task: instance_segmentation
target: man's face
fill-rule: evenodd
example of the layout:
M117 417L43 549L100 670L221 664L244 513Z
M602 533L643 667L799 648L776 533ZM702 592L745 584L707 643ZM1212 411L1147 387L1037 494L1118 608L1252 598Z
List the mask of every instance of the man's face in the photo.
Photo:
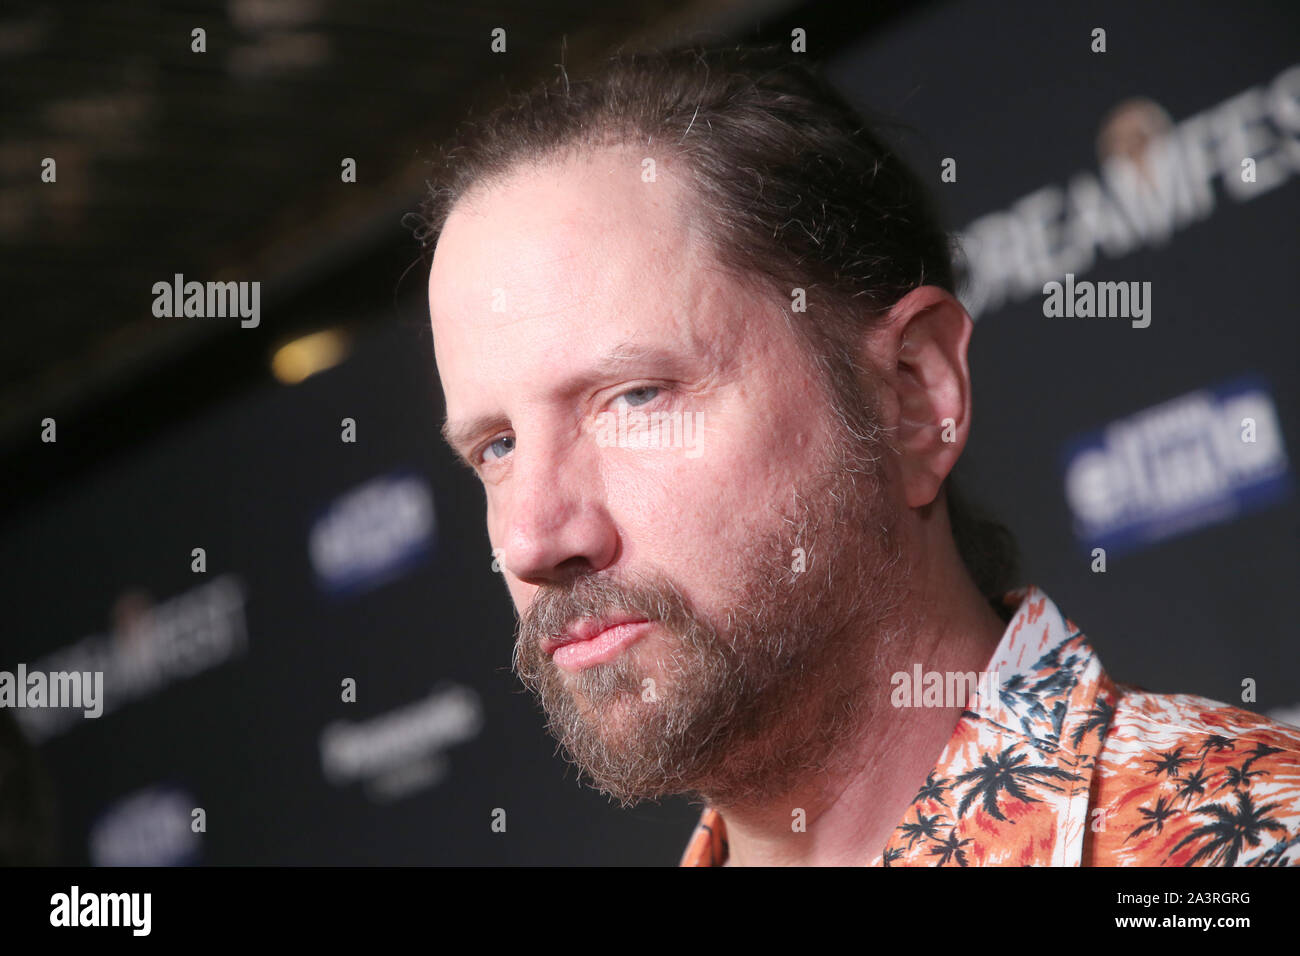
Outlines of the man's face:
M880 648L896 627L903 576L886 460L870 459L883 450L852 438L832 412L825 386L784 321L780 306L723 273L683 214L690 195L661 159L656 182L643 182L640 154L608 150L511 174L507 180L458 204L445 224L430 276L430 302L436 358L453 433L476 421L459 450L469 456L485 486L488 532L520 618L513 661L520 678L538 695L557 739L598 787L625 802L683 792L703 793L717 803L761 800L820 763L866 718L863 682L873 678ZM569 627L617 615L648 622L556 649ZM847 402L842 410L859 429L872 424L864 403ZM620 415L668 413L639 424Z

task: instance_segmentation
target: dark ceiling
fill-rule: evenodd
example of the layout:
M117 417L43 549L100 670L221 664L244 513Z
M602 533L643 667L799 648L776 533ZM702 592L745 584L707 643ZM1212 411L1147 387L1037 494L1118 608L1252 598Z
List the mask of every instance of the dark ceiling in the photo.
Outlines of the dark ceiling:
M0 353L0 464L10 490L0 514L156 432L265 370L265 357L237 324L170 320L152 315L152 285L182 272L187 278L261 280L263 311L292 317L296 298L342 306L353 271L376 265L400 273L419 253L400 219L418 203L434 147L470 109L487 109L507 90L553 70L562 58L572 72L617 47L787 38L793 25L803 26L820 54L860 36L910 5L894 1L848 14L836 4L702 0L638 0L598 5L570 0L475 5L388 0L229 0L225 3L89 2L33 3L26 12L0 14L0 256L6 309ZM48 415L58 420L61 448L41 445L39 422ZM299 320L257 330L267 349ZM363 289L357 303L390 304L394 291ZM342 158L356 159L357 183L341 183ZM506 28L507 52L491 52L491 30ZM57 182L41 182L42 160L56 160ZM206 30L206 52L191 51L195 28Z

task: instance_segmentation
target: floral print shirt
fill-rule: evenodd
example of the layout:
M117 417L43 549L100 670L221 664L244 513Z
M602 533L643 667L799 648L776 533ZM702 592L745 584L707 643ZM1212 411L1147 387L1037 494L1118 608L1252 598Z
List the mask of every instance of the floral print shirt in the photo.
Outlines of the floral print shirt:
M1110 679L1083 634L1042 591L1032 586L1007 593L1002 601L1016 610L987 669L998 676L996 694L977 688L937 763L883 849L864 864L878 866L1272 866L1300 864L1300 729L1226 704L1187 694L1157 694ZM682 857L681 866L723 865L727 858L726 823L715 809L706 807Z

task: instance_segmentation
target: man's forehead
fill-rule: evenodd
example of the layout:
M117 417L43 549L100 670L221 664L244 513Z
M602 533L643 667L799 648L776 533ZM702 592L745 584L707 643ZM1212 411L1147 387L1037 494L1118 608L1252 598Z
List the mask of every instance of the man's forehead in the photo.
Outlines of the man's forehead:
M472 401L484 387L499 384L539 391L559 389L560 378L587 367L635 371L640 361L666 357L673 352L718 358L740 346L746 316L733 288L719 274L708 272L655 275L650 269L632 269L609 284L623 284L629 291L616 295L602 290L562 288L551 295L544 290L526 290L515 296L506 291L507 306L499 312L480 304L444 315L442 323L435 320L435 350L442 382L450 405L454 396Z
M703 294L699 286L720 281L694 229L679 214L669 181L642 182L639 162L625 151L614 157L571 159L560 164L527 169L470 196L468 202L453 209L437 247L429 279L431 321L440 373L446 364L479 366L503 360L503 353L530 343L534 353L544 338L561 354L597 331L623 338L662 324L666 317L684 318Z

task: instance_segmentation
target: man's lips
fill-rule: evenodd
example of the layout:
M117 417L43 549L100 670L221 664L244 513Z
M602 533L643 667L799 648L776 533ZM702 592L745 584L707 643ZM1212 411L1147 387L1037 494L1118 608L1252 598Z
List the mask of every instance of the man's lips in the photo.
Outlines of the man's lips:
M616 614L597 619L591 618L583 618L568 627L563 635L556 637L549 637L542 640L541 649L545 655L550 656L559 648L568 644L590 641L609 629L623 624L645 622L646 617L627 614Z
M553 658L557 666L567 670L580 670L587 666L606 661L616 656L629 644L643 636L653 624L647 618L630 615L614 615L599 619L583 619L570 626L561 637L544 639L541 646L544 653Z

